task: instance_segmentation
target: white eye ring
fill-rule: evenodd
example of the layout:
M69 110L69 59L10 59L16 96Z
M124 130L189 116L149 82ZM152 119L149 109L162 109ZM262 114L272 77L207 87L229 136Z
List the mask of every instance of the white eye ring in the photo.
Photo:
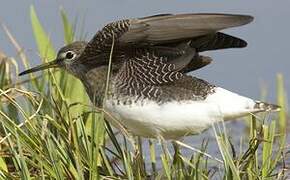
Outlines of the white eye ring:
M65 58L69 60L74 59L76 55L73 51L68 51L66 52L65 53Z

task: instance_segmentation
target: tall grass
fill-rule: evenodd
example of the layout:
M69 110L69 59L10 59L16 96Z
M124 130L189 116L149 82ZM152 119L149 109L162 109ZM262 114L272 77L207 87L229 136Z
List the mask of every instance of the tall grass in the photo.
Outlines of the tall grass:
M160 143L155 140L144 140L117 133L108 123L104 121L102 109L93 108L90 103L81 83L70 75L62 71L50 70L38 76L31 74L28 80L21 81L17 78L18 66L29 67L29 61L20 46L7 28L5 26L5 31L18 52L22 64L4 55L0 56L0 117L1 121L0 136L0 178L5 179L95 179L103 178L110 179L142 179L146 178L167 179L209 179L213 178L234 179L281 179L286 178L286 161L289 145L286 141L286 128L287 116L286 101L282 75L277 75L277 94L278 104L283 107L281 112L269 122L259 122L254 115L250 120L250 130L246 137L247 149L236 154L237 148L230 141L226 131L215 127L213 128L222 159L217 158L207 154L207 142L203 142L198 150L180 142L174 142L174 154L170 154L166 142L161 142L163 149L159 154L155 147ZM31 6L30 13L32 27L40 56L43 61L53 60L56 54L52 43L40 22L33 6ZM74 31L63 9L60 13L63 22L65 43L71 43L74 39ZM144 142L149 144L149 163L145 161ZM189 156L183 155L180 150L181 146L195 151ZM158 158L162 162L157 164Z

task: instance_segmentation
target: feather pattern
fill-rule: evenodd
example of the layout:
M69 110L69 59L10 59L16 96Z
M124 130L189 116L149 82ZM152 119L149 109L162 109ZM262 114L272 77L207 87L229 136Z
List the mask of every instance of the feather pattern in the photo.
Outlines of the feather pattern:
M137 135L148 137L178 138L193 133L199 133L208 128L214 123L221 121L244 116L250 113L269 111L277 111L281 108L276 105L255 101L215 86L203 80L184 74L206 66L212 59L198 54L203 51L228 48L245 47L247 42L237 38L217 31L246 24L253 20L252 16L224 14L183 14L175 15L163 14L136 19L129 19L117 21L109 24L96 34L90 42L75 42L60 49L56 60L22 72L21 75L46 68L58 66L67 70L82 81L91 100L97 107L102 107L114 117L130 131ZM109 70L108 62L113 39L115 45L112 58L111 74L112 78L109 82L108 92L106 91L107 75ZM67 57L68 53L73 54L71 58ZM105 118L110 121L110 117Z
M114 38L115 44L113 57L114 77L115 81L114 86L119 94L136 97L141 97L151 99L161 99L161 97L170 100L178 97L172 97L169 88L171 83L175 83L183 79L185 73L204 67L211 62L211 58L199 55L200 51L219 49L234 47L243 47L247 44L241 39L218 32L217 31L228 28L243 25L252 21L252 17L244 15L220 14L180 14L176 15L166 14L158 15L141 18L129 19L120 20L109 24L99 31L87 45L79 58L86 65L88 70L97 66L104 66L108 61L112 43ZM190 88L195 89L199 87L205 89L205 92L211 92L211 85L195 79L197 83L190 87L193 83L188 83L189 88L181 86L180 92L189 93L195 98L204 98L206 93L201 95L198 91L191 92Z
M188 80L183 74L203 67L210 63L211 59L207 57L198 55L200 51L219 49L234 47L243 47L247 44L241 39L218 32L217 31L224 29L243 25L249 23L253 19L251 16L226 14L179 14L177 15L165 14L141 18L129 19L121 20L107 24L102 30L98 31L90 42L86 46L78 59L86 66L87 71L98 66L105 66L108 61L113 40L115 40L115 44L113 56L114 77L115 81L114 86L121 95L160 99L162 97L169 100L177 98L172 96L168 87L175 83L184 81L184 79ZM197 87L204 88L206 93L211 92L211 85L195 79L191 79L190 81L196 80L193 88L192 83L187 83L188 88L184 86L180 85L180 92L186 91L185 94L192 92L191 96L202 98L206 97L197 91L191 92Z
M163 84L173 82L181 78L182 78L183 74L177 71L174 64L167 63L167 57L160 57L151 52L144 53L143 51L138 51L134 57L130 58L124 62L121 68L116 76L115 83L116 88L118 89L118 93L125 95L132 96L140 96L148 98L154 98L159 97L161 89L157 87Z
M121 47L127 47L124 49L129 49L132 45L140 47L158 45L168 46L165 44L186 42L197 37L215 33L220 30L232 27L240 26L248 23L252 21L253 17L245 15L219 14L179 14L177 15L164 14L160 15L152 16L141 18L121 20L107 24L102 30L98 31L91 41L88 43L80 57L83 61L90 60L94 57L98 57L101 53L109 53L112 43L114 37L117 51Z

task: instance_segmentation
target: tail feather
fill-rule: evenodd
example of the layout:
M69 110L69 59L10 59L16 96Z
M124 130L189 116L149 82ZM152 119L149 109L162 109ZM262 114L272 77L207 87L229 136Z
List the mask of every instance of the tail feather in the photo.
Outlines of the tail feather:
M271 104L259 101L256 101L255 106L254 104L254 109L256 109L261 112L267 112L271 111L272 112L276 112L281 110L281 106L273 104Z

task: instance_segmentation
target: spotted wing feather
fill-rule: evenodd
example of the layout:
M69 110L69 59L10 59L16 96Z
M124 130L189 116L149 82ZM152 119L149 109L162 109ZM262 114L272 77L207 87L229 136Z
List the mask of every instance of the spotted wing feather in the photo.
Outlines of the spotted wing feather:
M148 53L129 58L129 59L124 62L116 77L115 84L120 94L131 96L135 96L139 97L141 96L149 98L155 98L159 96L161 92L160 85L168 83L173 82L183 77L183 74L176 70L175 64L166 63L167 61L166 57L161 57L149 52Z
M117 45L119 37L121 37L124 33L128 31L130 25L128 19L124 19L126 20L122 20L107 24L102 30L98 31L95 35L88 43L81 55L80 59L85 61L97 59L101 55L106 55L110 54L111 46L112 48L113 40Z

